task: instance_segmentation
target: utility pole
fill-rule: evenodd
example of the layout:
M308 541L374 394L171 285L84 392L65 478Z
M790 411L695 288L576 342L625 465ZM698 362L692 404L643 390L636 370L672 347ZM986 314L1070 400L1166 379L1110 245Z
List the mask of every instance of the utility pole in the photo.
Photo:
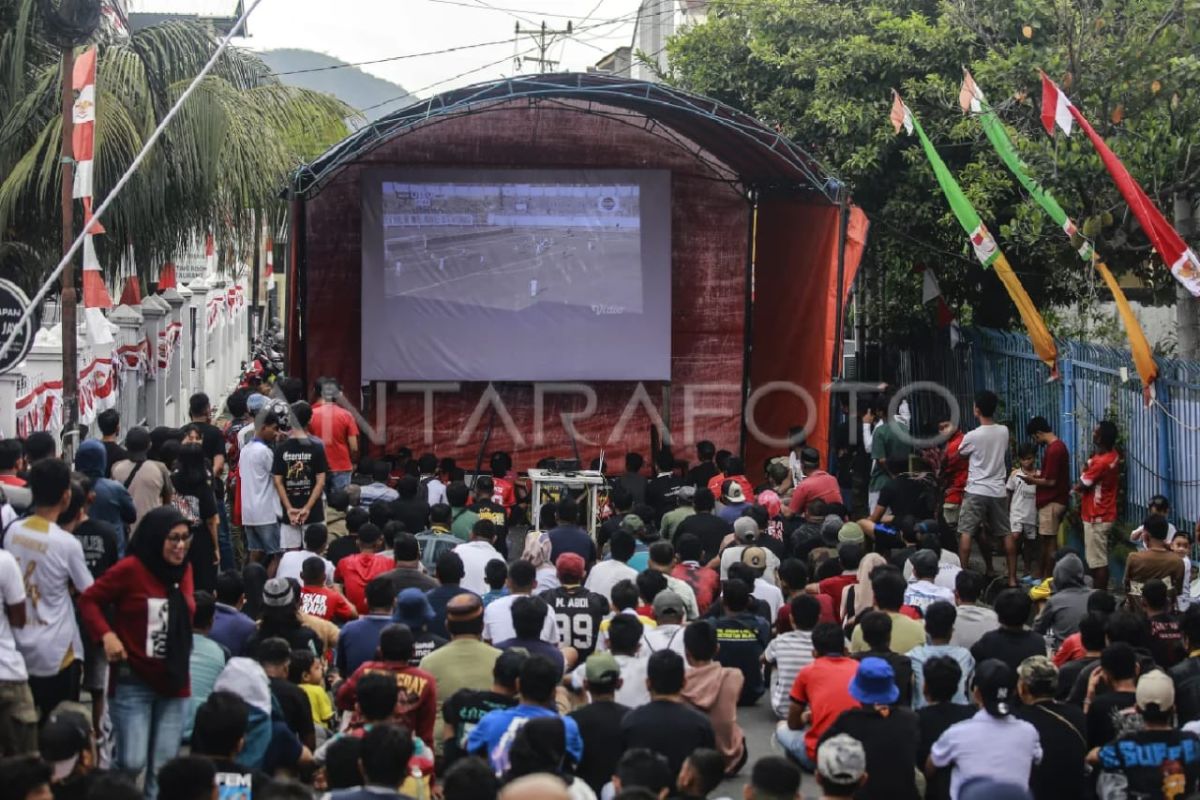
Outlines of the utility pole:
M78 379L77 348L77 295L75 285L75 271L73 261L68 261L61 274L61 294L60 299L62 342L63 431L68 434L76 430L78 423L77 385ZM73 124L74 106L73 75L75 58L73 45L67 45L62 49L62 74L61 97L62 108L61 165L61 180L62 254L66 254L74 241L73 220L73 189L74 179ZM73 436L67 435L64 439L64 447L73 447L78 445Z
M520 22L515 24L515 33L518 38L523 34L529 35L534 41L539 51L538 58L526 57L524 61L537 63L539 73L546 73L552 71L552 67L558 64L557 60L548 59L547 54L549 49L559 37L573 35L573 23L568 21L566 28L559 30L547 28L545 21L541 22L540 28L528 29L522 29ZM516 70L521 71L523 57L518 56L516 60Z

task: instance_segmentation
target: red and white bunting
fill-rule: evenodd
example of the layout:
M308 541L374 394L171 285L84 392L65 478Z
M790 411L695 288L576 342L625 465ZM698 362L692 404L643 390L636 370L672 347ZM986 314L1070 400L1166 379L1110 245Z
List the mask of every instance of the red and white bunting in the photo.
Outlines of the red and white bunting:
M96 71L97 49L93 46L85 50L75 61L72 79L75 95L72 124L72 146L75 159L73 197L82 200L84 225L87 232L84 243L83 260L83 301L86 308L111 308L113 303L101 270L92 239L94 234L103 233L103 229L92 217L92 207L94 179L94 152L96 117Z
M212 233L207 233L205 243L205 255L206 275L210 276L216 273L216 269L215 241Z
M265 261L264 278L268 283L272 280L274 272L273 265L273 253L274 247L273 238L268 235L265 241Z
M177 288L176 268L173 262L165 262L160 269L157 285L158 290L161 291L172 288Z
M63 388L61 380L40 382L26 394L15 401L18 436L24 437L35 431L58 432L63 426ZM99 412L116 406L118 387L114 366L116 355L112 357L95 358L79 372L77 385L80 421L89 425Z

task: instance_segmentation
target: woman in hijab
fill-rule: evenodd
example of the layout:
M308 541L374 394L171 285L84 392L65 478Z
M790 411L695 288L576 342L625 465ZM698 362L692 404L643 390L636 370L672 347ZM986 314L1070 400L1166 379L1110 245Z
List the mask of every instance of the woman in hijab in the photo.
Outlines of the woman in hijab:
M110 679L110 712L114 736L114 768L135 777L145 769L145 796L155 797L157 769L178 753L188 712L190 686L189 661L192 647L193 581L188 555L193 535L186 519L172 506L153 508L141 521L132 540L129 554L108 570L79 597L78 608L89 634L101 643L112 672Z
M843 628L852 629L862 615L874 608L874 594L871 582L871 573L880 566L884 566L889 562L879 553L868 553L860 560L855 583L844 588L840 606L843 611Z
M171 477L174 490L173 503L188 521L193 537L189 558L193 571L193 579L197 589L211 592L215 592L219 558L218 535L218 509L211 476L206 465L204 454L200 444L188 443L181 447Z

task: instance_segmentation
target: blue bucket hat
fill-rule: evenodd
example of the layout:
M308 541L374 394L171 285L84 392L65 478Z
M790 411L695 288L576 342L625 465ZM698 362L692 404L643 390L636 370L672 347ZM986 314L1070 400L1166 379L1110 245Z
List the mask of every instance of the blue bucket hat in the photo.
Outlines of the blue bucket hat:
M397 597L395 615L398 621L404 623L414 630L418 630L423 628L434 619L435 613L424 592L416 587L402 590Z
M895 681L893 668L885 659L869 657L862 660L855 676L849 686L849 692L853 698L865 705L893 705L899 699L900 693Z

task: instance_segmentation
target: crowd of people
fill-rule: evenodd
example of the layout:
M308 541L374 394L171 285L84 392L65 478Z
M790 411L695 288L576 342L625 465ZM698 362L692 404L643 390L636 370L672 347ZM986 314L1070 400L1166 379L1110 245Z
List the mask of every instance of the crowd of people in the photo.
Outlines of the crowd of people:
M1132 532L1120 592L1108 589L1120 460L1115 426L1101 422L1079 477L1070 476L1070 455L1044 418L1029 420L1020 444L996 419L997 397L984 391L975 400L976 427L964 434L943 421L944 446L914 451L905 407L870 401L855 438L839 438L825 457L797 436L792 451L767 463L756 483L739 457L701 441L693 465L660 448L648 475L644 458L632 452L604 490L598 529L589 531L587 495L531 496L506 453L493 453L487 473L469 477L450 459L407 451L369 458L333 381L319 380L310 406L296 382L283 380L278 397L240 389L227 399L220 419L202 393L190 398L190 423L179 429L127 429L107 410L67 463L48 433L0 442L3 535L0 543L0 785L17 800L332 798L336 800L542 798L708 798L729 778L743 775L746 800L797 798L806 772L826 798L982 798L1182 798L1200 788L1200 606L1192 603L1191 537L1171 524L1166 498L1156 498L1144 523ZM772 752L747 740L746 713L773 719ZM1063 544L1076 516L1083 525L1081 553ZM992 576L992 549L1004 552L1005 575ZM856 474L866 503L854 502Z

